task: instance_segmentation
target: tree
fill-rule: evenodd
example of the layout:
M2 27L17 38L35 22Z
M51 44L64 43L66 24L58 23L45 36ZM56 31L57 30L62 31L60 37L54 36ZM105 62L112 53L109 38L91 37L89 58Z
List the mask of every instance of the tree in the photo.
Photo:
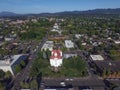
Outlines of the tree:
M20 62L21 67L24 68L26 64L25 63L23 60Z
M37 81L36 80L32 80L30 84L32 89L37 90L38 86Z
M5 74L5 72L4 71L0 69L0 79L3 79Z
M102 77L103 75L103 77L106 76L106 69L103 69Z
M13 55L18 54L18 50L17 49L13 49L12 52L12 54L15 54Z
M21 89L22 88L26 88L24 89L30 88L29 83L24 82L20 82Z
M5 74L5 78L11 78L12 76L10 71L7 71Z
M49 60L51 53L49 49L46 50L47 59Z
M0 82L0 90L5 90L5 89L4 85Z
M15 71L16 73L20 72L22 68L21 67L20 65L16 65L15 67Z
M86 66L87 68L85 61L84 61L78 56L76 57L69 58L69 60L65 59L63 64L64 70L60 70L64 72L63 73L66 75L64 76L70 76L71 77L72 76L73 77L86 76L87 74ZM67 71L66 72L66 70L67 70ZM68 71L69 71L69 72L68 73Z
M7 55L9 51L5 49L0 49L0 55Z

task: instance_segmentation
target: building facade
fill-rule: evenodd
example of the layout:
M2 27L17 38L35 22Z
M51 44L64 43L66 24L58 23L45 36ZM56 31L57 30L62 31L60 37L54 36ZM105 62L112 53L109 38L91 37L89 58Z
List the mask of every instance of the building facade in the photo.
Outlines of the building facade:
M21 64L19 63L23 60L27 60L27 58L28 56L24 54L19 54L21 55L14 55L10 57L8 57L8 58L4 60L0 60L0 69L1 69L5 72L10 71L13 76L15 73L15 66Z
M62 51L60 50L53 50L51 53L50 61L50 65L53 67L60 67L61 66L63 62Z

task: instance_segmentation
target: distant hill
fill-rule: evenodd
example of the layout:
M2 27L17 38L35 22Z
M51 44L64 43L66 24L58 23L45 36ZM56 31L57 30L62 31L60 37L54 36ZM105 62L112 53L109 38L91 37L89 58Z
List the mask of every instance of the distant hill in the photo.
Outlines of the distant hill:
M15 16L19 16L21 14L15 14L17 13L3 11L4 12L0 12L0 17L4 17Z
M69 15L67 14L73 15L86 14L119 14L120 16L120 8L116 8L118 9L97 9L84 11L71 11L59 12L55 14L65 15Z
M56 15L74 15L87 14L115 14L120 15L120 8L115 8L117 9L96 9L92 10L80 11L68 11L53 13L47 13L33 14L27 14L21 15L23 14L18 14L11 12L2 12L0 13L0 17L4 17L15 16L30 16L28 15L37 16L46 16L53 15L51 16Z

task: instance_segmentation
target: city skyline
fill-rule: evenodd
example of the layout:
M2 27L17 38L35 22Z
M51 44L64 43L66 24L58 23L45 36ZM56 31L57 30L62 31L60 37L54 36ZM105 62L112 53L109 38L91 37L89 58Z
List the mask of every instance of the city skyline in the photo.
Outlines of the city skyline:
M49 12L51 13L65 11L76 11L74 10L81 11L88 10L97 9L101 9L102 7L102 9L106 8L104 9L111 8L119 8L120 4L119 6L120 0L105 0L107 1L103 0L94 0L90 1L86 0L1 0L0 7L1 5L0 12L4 11L8 11L22 14L31 13L42 13Z

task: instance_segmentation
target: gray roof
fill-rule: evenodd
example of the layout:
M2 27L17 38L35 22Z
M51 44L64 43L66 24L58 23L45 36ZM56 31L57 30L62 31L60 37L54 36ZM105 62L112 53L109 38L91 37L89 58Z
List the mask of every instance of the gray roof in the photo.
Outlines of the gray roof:
M0 60L0 66L10 66L16 62L20 57L24 55L25 54L20 54L18 55L14 55L10 57L12 58L9 58L5 60ZM7 63L7 60L9 61L10 59L10 63Z

